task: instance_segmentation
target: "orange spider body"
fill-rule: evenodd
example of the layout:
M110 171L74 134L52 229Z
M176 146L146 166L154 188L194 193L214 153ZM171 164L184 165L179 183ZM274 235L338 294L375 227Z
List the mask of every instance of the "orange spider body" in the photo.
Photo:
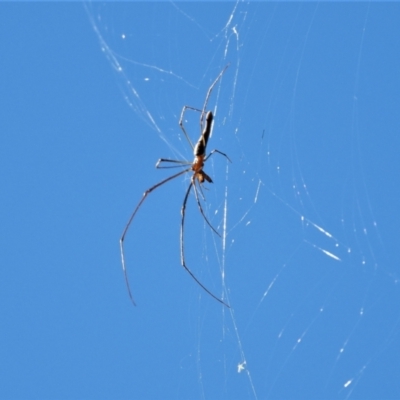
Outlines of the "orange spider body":
M199 183L203 183L205 179L212 184L212 180L203 170L204 162L206 158L206 148L211 131L211 128L213 120L213 115L211 111L209 111L206 116L206 124L204 130L194 148L194 152L195 158L192 165L192 169L195 173L195 177Z

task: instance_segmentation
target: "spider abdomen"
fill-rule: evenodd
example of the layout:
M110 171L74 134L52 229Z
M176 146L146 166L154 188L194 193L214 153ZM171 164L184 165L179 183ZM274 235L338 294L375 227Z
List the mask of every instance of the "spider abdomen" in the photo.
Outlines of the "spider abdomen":
M213 121L213 115L211 111L210 111L206 114L205 123L205 127L202 133L200 138L196 144L194 148L194 155L197 157L205 156L206 147L210 136L212 123Z

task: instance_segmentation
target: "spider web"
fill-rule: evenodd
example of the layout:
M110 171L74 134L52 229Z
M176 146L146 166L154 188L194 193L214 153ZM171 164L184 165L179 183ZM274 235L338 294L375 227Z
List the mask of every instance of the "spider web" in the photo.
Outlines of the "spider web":
M391 160L375 152L378 145L386 155L385 136L395 132L399 122L388 113L393 102L391 87L399 87L390 55L381 53L382 35L390 42L399 39L394 22L399 10L394 4L391 11L378 5L352 4L249 4L241 3L89 4L86 9L101 49L116 74L103 79L115 79L124 102L134 112L115 139L125 142L125 170L121 172L125 209L121 211L121 229L144 190L167 176L153 167L158 157L193 160L191 149L177 123L183 105L202 108L208 87L227 63L231 64L211 95L209 106L215 113L215 121L207 152L215 148L228 154L233 164L215 154L204 167L215 183L204 185L202 203L208 217L222 237L214 235L202 218L192 195L187 204L185 250L188 266L212 292L230 302L231 310L221 306L197 286L179 266L179 238L180 208L191 175L170 183L151 194L139 212L126 239L128 268L138 306L133 315L128 299L119 307L129 320L144 315L140 328L124 333L121 343L132 353L132 364L120 365L120 373L126 374L126 396L134 390L142 397L209 398L365 398L399 397L398 377L399 312L398 263L392 242L397 217L387 218L387 209L397 210L390 200L394 166L384 164ZM184 124L194 143L200 134L198 113L188 112ZM389 75L392 85L381 81ZM147 366L137 373L136 364ZM381 186L381 177L389 177ZM142 343L138 350L132 343Z

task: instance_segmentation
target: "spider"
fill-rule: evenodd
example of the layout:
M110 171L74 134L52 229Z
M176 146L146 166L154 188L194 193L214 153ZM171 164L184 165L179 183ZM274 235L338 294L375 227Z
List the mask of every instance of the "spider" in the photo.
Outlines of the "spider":
M185 105L182 110L179 122L180 127L183 132L193 151L194 157L193 162L185 160L159 159L156 164L156 168L160 169L164 168L187 167L183 170L161 181L147 189L131 215L124 229L120 239L120 247L122 263L122 267L127 288L130 299L134 305L136 305L131 290L127 273L124 252L124 243L125 237L136 214L148 195L156 189L168 182L188 172L193 171L188 188L185 194L181 210L180 244L181 264L184 268L200 287L216 300L225 306L231 308L228 304L216 296L202 284L189 268L186 264L184 252L184 227L185 213L187 201L192 188L193 188L197 204L201 214L206 222L213 231L219 236L219 234L206 217L200 202L197 185L198 185L202 196L204 198L200 184L202 184L206 181L212 183L212 179L207 175L203 169L205 163L214 153L218 153L231 161L226 154L216 149L212 150L206 157L206 148L210 135L214 117L211 111L205 112L211 92L228 67L229 63L219 74L208 90L203 108L202 110L189 106ZM200 112L200 126L201 136L194 147L186 131L183 123L184 115L187 109ZM171 166L163 166L164 163L179 164Z

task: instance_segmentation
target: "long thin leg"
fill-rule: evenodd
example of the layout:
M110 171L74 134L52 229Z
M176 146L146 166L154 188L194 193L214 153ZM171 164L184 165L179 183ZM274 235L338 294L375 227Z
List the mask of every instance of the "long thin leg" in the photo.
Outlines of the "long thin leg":
M202 110L189 106L187 106L185 105L182 110L179 122L180 127L182 130L186 138L191 146L192 150L194 149L193 143L191 141L184 127L183 120L184 115L187 109L190 109L195 111L202 112Z
M208 102L209 99L213 89L226 70L229 66L230 64L228 63L220 73L210 87L207 93L205 101L203 108L203 110L201 110L200 123L200 128L201 132L203 130L203 126L204 116L205 115Z
M129 219L121 236L120 241L120 249L121 253L122 267L127 288L129 296L133 304L136 306L136 304L133 298L126 269L124 251L124 240L132 221L140 207L149 194L160 186L189 171L192 168L188 168L163 180L145 191L141 199L134 210Z
M193 163L185 160L180 160L166 159L162 158L158 160L155 167L158 169L165 169L181 167L189 165L193 165L191 164ZM167 166L163 166L159 165L162 163L174 163L179 165Z
M187 266L185 261L184 252L184 226L185 212L187 200L191 189L193 185L193 180L192 180L185 195L181 211L182 216L181 223L180 241L181 243L181 263L182 265L192 278L196 281L198 285L212 297L219 302L229 308L230 308L230 306L224 302L224 301L217 297L204 286L196 277Z
M204 213L203 209L200 202L197 190L196 183L194 180L192 180L195 196L199 209L202 215L206 222L213 231L214 231L220 238L221 236L214 227L213 227ZM201 186L199 186L200 188L201 190ZM203 198L204 200L204 195Z
M216 230L211 224L205 215L199 199L198 193L196 185L196 182L193 182L193 185L196 199L199 209L205 220L212 230L220 237L221 237L219 233ZM216 149L215 149L210 152L210 153L204 160L204 162L210 158L214 153L218 153L224 156L231 162L230 158L224 153ZM199 186L203 199L205 200L201 188L202 190L200 183Z
M195 111L200 112L200 132L204 131L203 130L203 125L204 117L206 114L206 110L208 102L209 99L213 89L230 64L228 63L220 73L210 87L207 93L204 105L202 110L194 107L185 105L182 110L179 122L179 124L185 136L192 148L194 150L194 146L189 137L184 127L183 120L184 115L187 109L189 109Z
M228 161L232 163L232 162L228 156L224 153L216 149L215 149L213 150L212 150L204 160L205 163L214 153L222 154L220 155L222 155L228 159Z

